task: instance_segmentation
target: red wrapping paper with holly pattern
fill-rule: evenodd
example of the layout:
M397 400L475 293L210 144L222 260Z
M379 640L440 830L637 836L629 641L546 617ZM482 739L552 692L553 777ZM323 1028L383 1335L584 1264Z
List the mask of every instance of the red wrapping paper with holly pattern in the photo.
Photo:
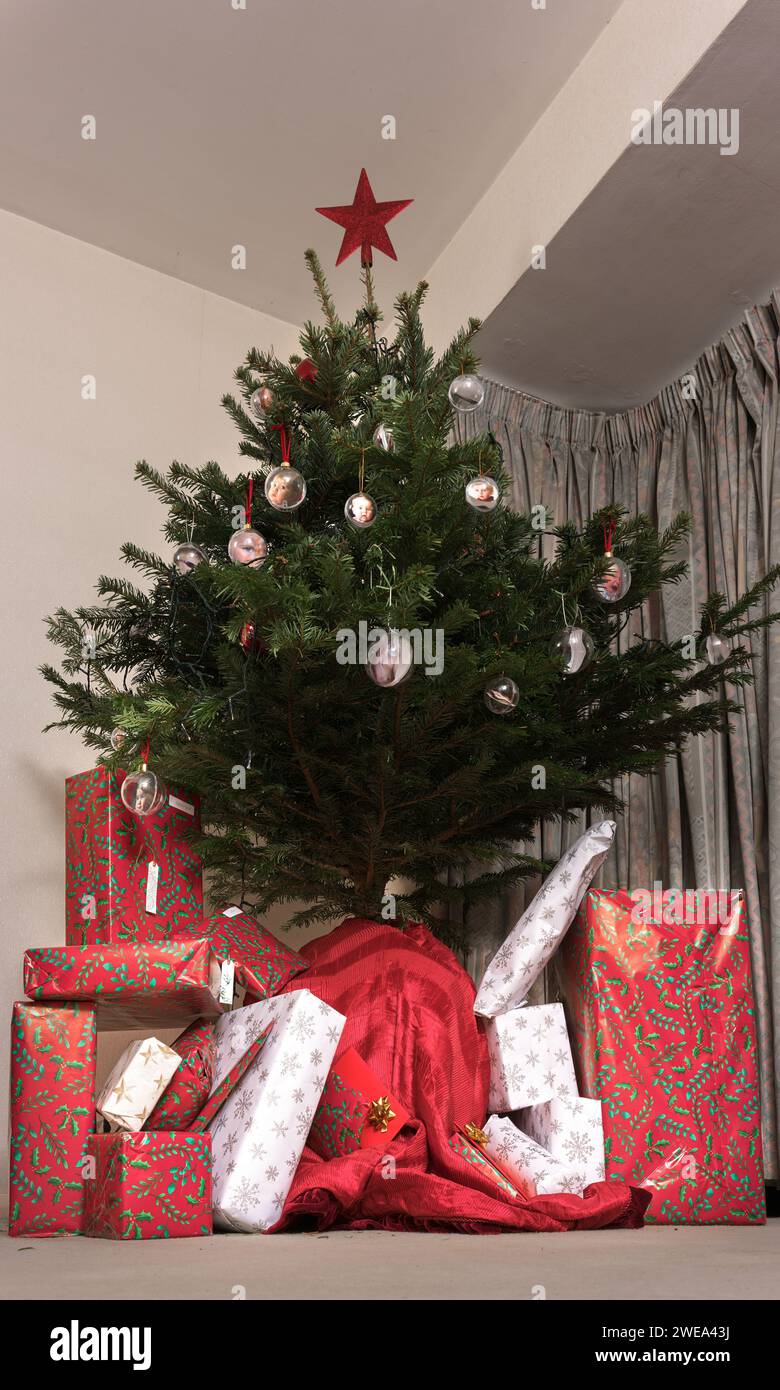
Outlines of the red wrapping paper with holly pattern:
M465 1130L457 1130L448 1140L450 1147L473 1168L477 1169L480 1174L510 1198L533 1195L530 1190L521 1194L515 1184L486 1153L482 1144L478 1144L469 1138Z
M755 1022L748 935L742 894L698 894L695 904L676 894L677 908L654 907L647 892L643 903L621 891L589 890L557 959L581 1093L602 1100L607 1179L620 1177L653 1193L645 1220L657 1224L743 1224L765 1221ZM726 900L720 911L708 905L718 897Z
M96 1042L96 1010L87 1003L36 1004L14 1002L12 1020L10 1131L10 1236L54 1236L81 1230L84 1189L82 1162L95 1119L94 1102Z
M215 1117L222 1106L238 1085L255 1059L265 1046L274 1027L273 1020L253 1040L242 1054L239 1059L213 1088L201 1110L189 1125L190 1130L203 1132Z
M211 1135L169 1131L121 1133L90 1135L85 1179L84 1235L127 1240L204 1236L212 1235Z
M191 939L156 943L32 948L24 954L24 991L35 1001L84 999L96 1002L100 1029L159 1028L182 1026L201 1016L216 1019L226 1008L218 1002L220 970L207 941Z
M254 918L238 907L231 906L219 913L190 924L176 933L177 938L192 937L207 939L218 961L234 961L236 986L243 994L243 1002L249 1003L279 993L290 980L307 968L307 962L299 953L286 946Z
M211 1090L216 1049L214 1020L197 1019L170 1045L181 1057L183 1061L143 1126L147 1130L187 1130L208 1099Z
M101 767L66 779L66 942L76 945L130 941L161 941L203 911L201 860L189 843L186 832L200 825L198 798L171 788L164 806L157 814L141 817L132 814L121 801L120 789L125 774ZM150 864L158 868L150 880Z
M353 1048L348 1048L338 1057L330 1072L307 1139L308 1146L325 1159L351 1153L358 1149L375 1148L387 1146L410 1118L409 1113Z

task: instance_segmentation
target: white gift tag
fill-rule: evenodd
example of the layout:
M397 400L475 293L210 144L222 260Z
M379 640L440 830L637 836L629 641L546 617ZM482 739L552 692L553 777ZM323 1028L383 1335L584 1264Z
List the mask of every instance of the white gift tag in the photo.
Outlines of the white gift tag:
M220 982L218 1000L219 1003L231 1006L233 1002L233 998L235 981L235 962L229 958L221 962Z
M179 798L172 794L169 794L169 805L174 808L182 811L191 816L195 815L195 806Z
M154 861L150 861L148 868L146 886L146 898L145 905L147 913L157 914L157 896L159 873L159 865Z
M223 911L222 915L229 917L242 914L242 910L241 907L233 905Z

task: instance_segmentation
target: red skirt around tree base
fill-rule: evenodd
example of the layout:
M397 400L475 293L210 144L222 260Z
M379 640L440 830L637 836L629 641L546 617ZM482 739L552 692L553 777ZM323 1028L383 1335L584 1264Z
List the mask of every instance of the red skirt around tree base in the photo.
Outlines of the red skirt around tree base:
M530 1198L498 1196L494 1182L452 1149L448 1139L469 1122L483 1123L487 1113L489 1065L486 1041L473 1010L475 987L452 953L419 924L400 929L361 919L348 919L332 932L302 948L310 969L282 993L305 987L348 1018L336 1056L352 1046L415 1118L384 1148L362 1149L341 1157L323 1159L306 1147L276 1231L300 1229L361 1228L472 1233L542 1231L641 1226L650 1195L621 1181L593 1183L582 1198L568 1194Z

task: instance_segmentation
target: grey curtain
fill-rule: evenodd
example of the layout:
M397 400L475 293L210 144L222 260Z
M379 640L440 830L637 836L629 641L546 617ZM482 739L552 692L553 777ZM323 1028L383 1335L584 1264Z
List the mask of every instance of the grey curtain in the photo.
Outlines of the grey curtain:
M563 409L490 382L483 409L456 422L463 437L490 428L500 443L511 480L513 505L523 511L543 502L558 523L569 519L580 525L595 510L612 501L647 515L662 529L682 509L692 515L688 579L636 613L621 642L641 637L675 638L695 630L700 606L710 589L722 590L731 601L780 558L780 417L778 411L780 298L777 291L769 305L752 309L740 324L701 356L691 373L670 385L645 406L615 415ZM622 787L627 812L620 818L614 852L597 880L605 886L648 886L746 889L757 1009L767 1176L778 1177L778 1101L780 1091L780 624L750 640L756 682L740 695L744 709L725 734L694 740L656 776L626 778ZM467 964L476 978L539 884L531 881L480 916L477 940ZM583 826L546 831L533 848L554 859ZM770 606L780 607L780 593Z

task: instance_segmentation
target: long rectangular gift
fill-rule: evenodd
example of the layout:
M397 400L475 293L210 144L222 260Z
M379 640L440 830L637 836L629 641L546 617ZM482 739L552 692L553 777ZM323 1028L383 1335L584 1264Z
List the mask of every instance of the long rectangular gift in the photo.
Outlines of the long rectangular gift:
M36 1004L20 1001L13 1004L11 1054L10 1149L10 1200L9 1233L13 1236L53 1236L81 1231L84 1194L84 1158L88 1140L94 1128L94 1104L96 1037L95 1007L87 1003Z
M567 1009L581 1092L602 1102L607 1176L645 1187L654 1195L644 1219L657 1224L741 1224L765 1220L755 1020L748 931L742 894L667 893L655 904L648 893L592 890L587 894L558 959L558 973Z
M279 1220L315 1114L345 1022L345 1017L303 989L241 1007L218 1021L216 1032L217 1052L214 1086L218 1087L243 1052L272 1023L274 1028L262 1051L243 1076L210 1125L214 1151L214 1221L217 1228L247 1232L268 1231Z
M220 1002L221 969L206 940L189 939L155 943L28 948L24 961L24 989L34 1001L89 1000L98 1007L98 1024L101 1029L160 1028L183 1026L199 1016L217 1018L229 1006Z
M496 1163L493 1158L488 1157L486 1150L489 1136L475 1125L470 1125L463 1129L456 1131L448 1140L450 1147L462 1158L508 1198L514 1199L521 1195L518 1189ZM530 1184L524 1195L531 1195Z
M115 1239L163 1239L181 1237L209 1236L212 1232L211 1144L209 1134L170 1131L133 1133L121 1132L89 1136L85 1185L84 1235Z
M531 988L550 960L569 927L587 888L609 853L615 833L615 821L605 820L589 828L560 858L487 967L475 997L474 1010L478 1015L489 1018L516 1008L525 1001Z
M211 1092L215 1054L215 1021L208 1019L198 1019L173 1041L172 1048L180 1057L180 1065L175 1072L171 1081L145 1122L144 1127L149 1130L187 1130L201 1111Z
M490 1062L489 1108L491 1112L510 1112L548 1100L565 1096L577 1097L577 1083L563 1009L560 1003L534 1006L526 1005L481 1020L487 1038Z
M176 939L195 938L207 940L215 957L234 976L235 1004L247 1003L279 993L289 981L307 968L307 962L300 954L284 944L251 915L235 904L214 915L196 920L177 930Z
M199 829L199 799L184 791L169 788L163 807L151 815L135 815L123 804L120 793L125 774L102 766L66 779L66 941L75 945L164 940L188 921L203 914L202 865L188 838L188 832Z

